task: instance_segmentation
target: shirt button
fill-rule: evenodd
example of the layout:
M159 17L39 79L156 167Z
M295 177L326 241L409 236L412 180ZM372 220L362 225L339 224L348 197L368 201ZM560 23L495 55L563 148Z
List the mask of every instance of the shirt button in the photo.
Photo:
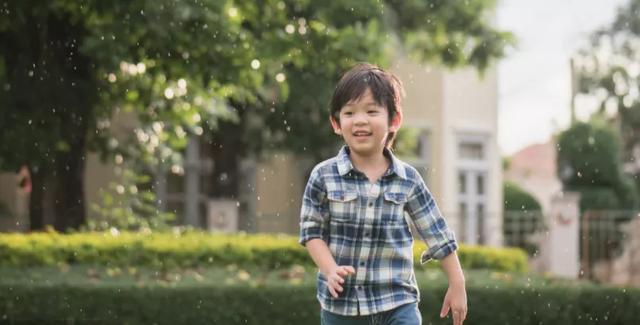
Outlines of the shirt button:
M368 233L367 231L364 235L366 236L364 237L369 237L370 235L369 231Z
M373 207L373 202L369 202L368 206L371 207Z
M360 266L364 266L365 264L365 262L360 262Z
M357 290L362 290L362 286L357 286L357 288L356 286Z

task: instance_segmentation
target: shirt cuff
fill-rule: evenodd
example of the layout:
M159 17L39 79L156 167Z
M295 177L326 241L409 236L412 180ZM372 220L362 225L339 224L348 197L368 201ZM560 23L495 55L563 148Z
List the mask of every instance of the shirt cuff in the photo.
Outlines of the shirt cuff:
M309 240L317 238L322 239L322 228L320 227L309 227L301 230L301 232L300 237L298 242L304 247Z
M451 240L437 247L430 248L422 253L421 258L421 264L424 264L429 261L433 259L437 260L441 260L452 253L458 249L458 245L455 240Z

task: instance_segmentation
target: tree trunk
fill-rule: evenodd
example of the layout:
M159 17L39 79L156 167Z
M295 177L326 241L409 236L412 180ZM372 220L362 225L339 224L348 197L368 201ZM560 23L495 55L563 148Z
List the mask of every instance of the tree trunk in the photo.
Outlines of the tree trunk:
M85 161L82 157L84 150L84 146L79 146L73 150L63 159L58 167L56 181L55 204L55 219L54 226L57 231L64 232L70 229L77 229L86 222L85 210L84 187L83 179L85 168Z
M32 188L30 193L29 206L30 231L39 231L44 229L44 223L43 204L44 198L46 174L41 170L39 170L30 165L29 170Z

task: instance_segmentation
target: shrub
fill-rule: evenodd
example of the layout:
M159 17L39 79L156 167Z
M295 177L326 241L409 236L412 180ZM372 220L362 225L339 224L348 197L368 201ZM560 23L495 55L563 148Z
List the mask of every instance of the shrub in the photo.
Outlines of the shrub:
M61 234L53 233L11 234L0 234L0 266L23 267L45 265L76 264L89 264L111 266L149 266L166 268L204 266L223 266L231 264L242 266L254 266L271 269L295 265L314 266L306 250L297 242L298 238L290 235L246 234L214 234L202 232L150 233L87 233ZM505 271L526 272L527 259L526 254L520 250L512 249L466 246L462 244L459 253L462 266L469 269L485 268ZM415 261L419 261L420 254L427 247L422 241L416 241L414 248ZM428 267L438 263L427 263Z

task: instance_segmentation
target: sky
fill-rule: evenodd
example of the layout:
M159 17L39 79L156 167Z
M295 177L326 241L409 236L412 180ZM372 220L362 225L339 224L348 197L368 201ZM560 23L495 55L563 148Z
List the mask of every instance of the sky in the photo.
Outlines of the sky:
M514 33L518 40L517 48L498 64L499 114L499 130L498 141L503 154L508 156L530 144L546 142L552 134L567 128L570 118L570 101L571 93L569 61L572 54L585 45L591 33L601 27L609 25L614 19L619 7L627 3L627 0L498 0L497 23L500 28Z

